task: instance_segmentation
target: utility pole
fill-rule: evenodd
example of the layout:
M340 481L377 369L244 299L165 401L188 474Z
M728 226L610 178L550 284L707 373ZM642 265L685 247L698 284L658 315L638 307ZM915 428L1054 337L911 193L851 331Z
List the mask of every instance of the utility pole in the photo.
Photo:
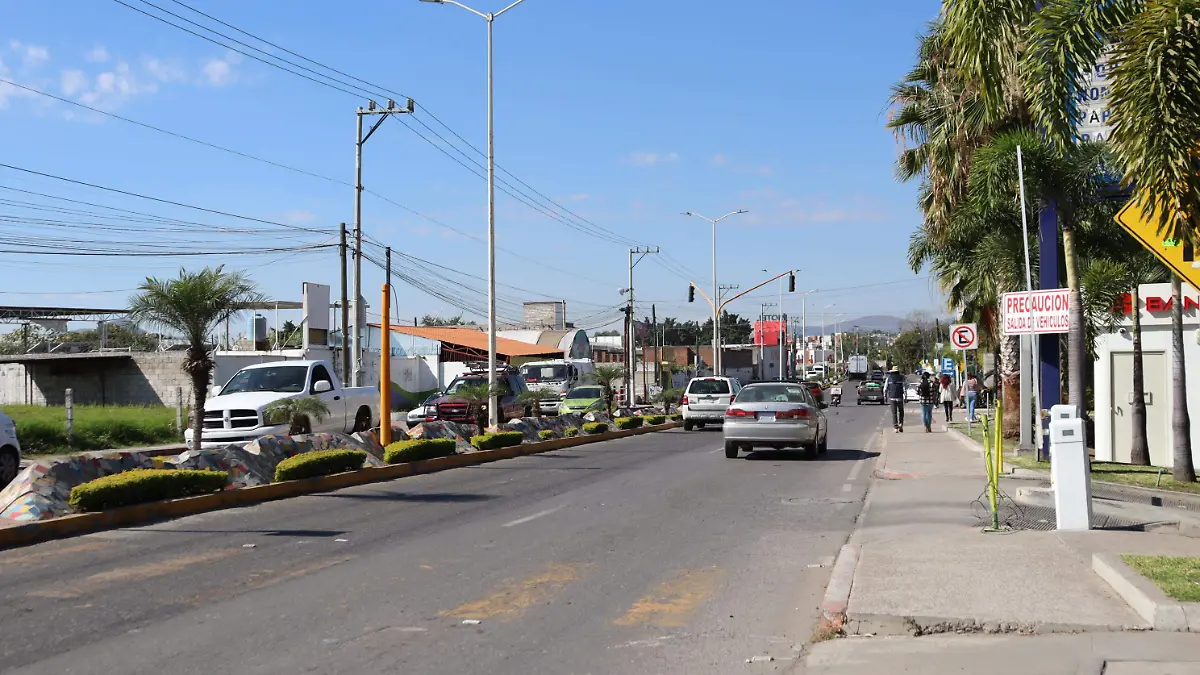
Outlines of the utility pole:
M652 304L651 320L652 332L652 345L654 349L655 366L654 371L656 378L656 384L662 385L662 378L661 365L663 360L661 352L661 344L658 331L656 312L656 306Z
M360 108L356 110L356 130L355 186L354 261L354 313L352 386L360 386L362 346L362 320L364 313L362 291L362 228L361 213L363 185L362 180L362 148L368 139L391 114L412 114L415 110L415 102L410 97L405 108L397 107L395 101L388 99L386 108L379 109L375 101L369 99L367 109ZM380 116L364 137L363 130L363 118L366 115Z
M714 315L714 339L713 337L714 347L713 358L714 376L721 376L720 366L721 362L719 350L720 350L720 323L719 319L720 307L723 301L725 291L737 290L741 287L736 284L723 284L717 286L717 309Z
M747 213L743 208L724 215L715 219L711 219L699 214L688 211L681 215L696 217L711 223L712 227L712 272L713 294L714 298L719 297L719 288L717 273L717 223L726 218L732 216ZM713 358L714 362L714 375L720 375L721 369L720 346L720 305L719 301L714 304Z
M766 330L766 316L765 309L777 305L774 303L760 303L760 321L759 325L761 336L755 337L761 337L760 348L760 368L759 379L763 381L767 380L765 368L765 358L766 346L765 342Z
M348 381L351 367L351 356L349 338L349 326L348 319L349 315L348 294L347 259L347 230L346 225L343 221L340 225L340 242L339 246L340 256L340 279L341 283L340 296L340 311L342 336L341 373L342 382Z
M627 384L627 402L631 406L635 397L636 349L635 342L637 338L636 331L634 293L634 281L633 272L635 267L646 255L659 253L659 247L637 247L629 249L629 277L628 300L629 339L627 343L627 352L629 380ZM635 254L639 256L635 261Z

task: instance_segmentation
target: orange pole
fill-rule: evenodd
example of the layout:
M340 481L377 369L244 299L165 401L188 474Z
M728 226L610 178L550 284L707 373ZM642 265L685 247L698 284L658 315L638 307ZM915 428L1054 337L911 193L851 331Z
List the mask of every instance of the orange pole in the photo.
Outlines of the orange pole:
M380 412L381 416L379 441L385 447L392 442L391 412L390 348L390 289L389 285L382 285L382 302L380 379Z

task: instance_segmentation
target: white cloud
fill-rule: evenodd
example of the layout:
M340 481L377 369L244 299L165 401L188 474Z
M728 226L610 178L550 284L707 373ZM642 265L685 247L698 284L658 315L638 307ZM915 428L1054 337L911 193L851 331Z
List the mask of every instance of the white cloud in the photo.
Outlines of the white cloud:
M233 67L242 61L241 55L231 51L222 58L209 59L202 68L205 81L211 86L220 87L233 83L238 79Z
M302 209L284 212L281 217L283 222L296 225L310 223L316 220L316 215L310 211Z
M97 45L83 56L88 62L97 63L102 63L106 62L110 59L110 55L106 48L101 45Z
M589 199L590 195L586 193L576 193L578 194L573 194L566 198L568 199L566 200L575 202L582 201Z
M718 153L711 158L710 163L713 166L722 166L726 164L728 160L726 156L722 153Z
M118 60L112 70L104 71L96 75L90 89L83 91L78 98L83 103L104 109L110 109L118 107L139 94L155 93L158 89L157 83L135 74L127 62Z
M62 94L68 97L73 97L87 89L89 84L88 76L83 71L76 69L65 69L60 74L60 83Z
M181 82L187 80L187 74L183 67L173 62L163 60L157 58L151 57L144 60L143 65L148 74L163 83Z
M9 43L10 48L19 54L23 65L27 67L33 67L43 62L47 61L50 57L48 49L43 46L29 44L14 40Z
M674 163L678 161L679 157L676 152L665 153L640 151L636 151L631 153L626 159L627 162L635 166L650 166L667 163Z

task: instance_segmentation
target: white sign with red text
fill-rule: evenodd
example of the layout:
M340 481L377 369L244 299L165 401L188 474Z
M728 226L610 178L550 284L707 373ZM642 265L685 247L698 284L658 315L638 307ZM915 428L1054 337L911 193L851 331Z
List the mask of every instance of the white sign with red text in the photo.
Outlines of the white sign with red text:
M1002 300L1003 318L1003 334L1007 336L1029 334L1068 333L1069 329L1070 289L1052 289L1029 292L1004 293Z
M978 330L976 324L973 323L969 324L955 324L950 327L950 340L954 349L961 350L974 350L978 348Z

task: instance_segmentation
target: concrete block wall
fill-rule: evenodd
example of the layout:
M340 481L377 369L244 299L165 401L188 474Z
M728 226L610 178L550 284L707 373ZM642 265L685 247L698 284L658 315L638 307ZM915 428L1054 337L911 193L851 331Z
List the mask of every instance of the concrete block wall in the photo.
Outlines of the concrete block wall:
M182 371L185 352L149 352L132 354L130 358L76 359L0 364L0 405L22 404L60 406L65 404L65 389L72 388L75 403L83 405L158 405L175 406L177 397L177 387L181 387L185 407L190 404L192 397L190 378Z

